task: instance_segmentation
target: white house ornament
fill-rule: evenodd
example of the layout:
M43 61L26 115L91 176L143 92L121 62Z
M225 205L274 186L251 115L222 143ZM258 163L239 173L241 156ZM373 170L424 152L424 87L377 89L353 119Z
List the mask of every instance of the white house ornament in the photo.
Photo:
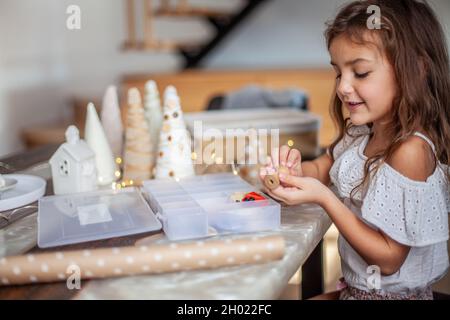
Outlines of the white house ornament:
M65 133L66 137L66 142L61 145L51 158L49 162L51 166L54 192L57 195L92 191L97 189L97 176L95 158L95 154L84 140L80 139L78 129L74 126L69 126Z

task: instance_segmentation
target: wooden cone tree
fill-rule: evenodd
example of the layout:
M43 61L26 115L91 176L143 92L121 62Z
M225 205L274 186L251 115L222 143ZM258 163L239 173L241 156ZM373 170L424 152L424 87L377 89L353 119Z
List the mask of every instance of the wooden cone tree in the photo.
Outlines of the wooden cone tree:
M144 180L150 179L152 176L153 164L154 163L153 156L154 147L151 140L149 130L148 124L145 117L144 109L142 103L141 96L137 88L131 88L128 92L128 105L126 129L125 147L124 156L124 178L125 182L132 180L134 183L139 184Z

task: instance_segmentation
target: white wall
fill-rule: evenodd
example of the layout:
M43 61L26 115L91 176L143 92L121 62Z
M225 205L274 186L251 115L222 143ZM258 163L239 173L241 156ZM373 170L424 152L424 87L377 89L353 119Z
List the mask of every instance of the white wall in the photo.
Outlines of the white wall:
M66 70L63 64L62 39L57 34L55 15L55 8L50 5L50 1L43 1L41 6L31 5L31 1L0 1L0 155L17 150L21 145L18 133L20 128L38 123L57 119L61 103L63 103L62 97L58 92L61 86L61 82L66 76Z
M117 82L124 73L148 73L177 71L182 61L178 55L150 52L123 52L118 49L125 38L125 27L124 0L0 0L0 156L21 150L23 146L19 134L23 128L38 124L54 123L70 117L68 102L73 95L85 97L101 97L106 86ZM329 61L323 38L324 22L335 14L337 7L347 1L341 0L273 0L266 3L219 47L212 54L205 63L207 69L234 68L327 67ZM187 37L192 34L194 38L208 37L213 30L207 24L191 21L181 26L165 19L156 25L158 33L171 38ZM66 29L66 7L71 4L80 5L82 12L82 30L72 31ZM432 0L445 26L450 44L450 0ZM225 7L235 7L241 0L190 0Z
M93 97L101 96L107 85L118 82L119 77L125 73L175 71L178 67L179 57L171 54L151 53L123 52L119 49L125 37L125 28L123 0L38 0L0 0L0 157L23 149L19 132L28 126L60 122L69 117L71 111L68 104L72 96ZM82 26L81 30L67 30L66 25L66 9L71 3L81 6Z

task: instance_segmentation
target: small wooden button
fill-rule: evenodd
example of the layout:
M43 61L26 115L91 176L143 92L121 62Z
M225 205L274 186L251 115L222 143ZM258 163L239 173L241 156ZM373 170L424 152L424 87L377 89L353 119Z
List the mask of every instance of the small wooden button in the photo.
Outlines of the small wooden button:
M264 180L264 184L271 190L276 188L280 185L280 181L278 177L278 174L273 174L275 175L269 175L265 176Z
M277 188L281 183L278 175L281 173L287 175L289 175L289 170L287 167L281 166L280 166L275 174L271 175L267 175L264 179L264 184L271 190Z

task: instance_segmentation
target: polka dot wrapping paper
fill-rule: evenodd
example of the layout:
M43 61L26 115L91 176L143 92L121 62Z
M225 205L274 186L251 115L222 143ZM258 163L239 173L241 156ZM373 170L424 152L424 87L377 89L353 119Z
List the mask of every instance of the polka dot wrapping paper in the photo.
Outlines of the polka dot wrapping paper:
M161 245L141 246L57 252L6 257L0 260L0 285L10 285L43 282L51 282L64 281L73 274L74 267L79 269L81 279L88 279L114 277L133 275L172 272L203 269L209 269L230 266L263 263L280 259L284 256L285 244L283 237L279 236L266 236L262 237L248 237L237 239L232 239L190 242L186 243L174 243Z

